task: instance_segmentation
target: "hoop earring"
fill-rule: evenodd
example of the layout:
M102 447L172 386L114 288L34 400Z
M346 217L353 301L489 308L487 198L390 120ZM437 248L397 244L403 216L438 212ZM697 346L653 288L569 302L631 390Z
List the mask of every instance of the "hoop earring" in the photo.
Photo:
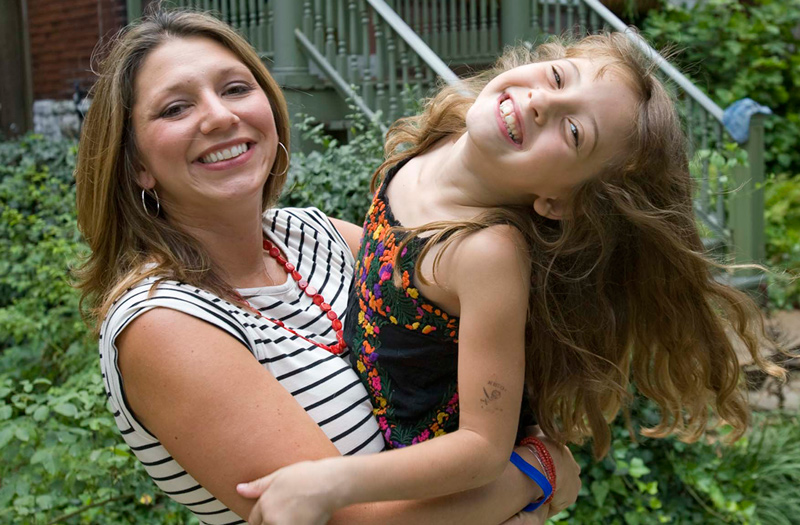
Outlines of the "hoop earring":
M153 198L155 199L157 207L154 215L151 215L148 210L145 200L146 190L142 188L141 194L142 204L144 212L148 217L155 218L159 216L160 210L160 201L156 190L154 187L152 191L153 193Z
M281 176L285 175L288 170L289 166L289 154L287 148L279 141L277 145L281 147L285 153L287 160L287 165L283 172L279 174L277 174L270 172L270 175L277 176Z

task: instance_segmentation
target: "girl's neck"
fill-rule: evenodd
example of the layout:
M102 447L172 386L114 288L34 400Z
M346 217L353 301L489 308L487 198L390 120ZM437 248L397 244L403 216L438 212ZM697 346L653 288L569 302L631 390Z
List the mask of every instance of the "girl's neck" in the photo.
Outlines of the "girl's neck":
M504 194L491 182L494 168L490 160L480 156L471 148L466 133L458 137L444 139L415 159L416 179L428 196L430 205L449 210L456 216L463 218L473 216L489 208L526 204L530 204L527 196L515 194Z

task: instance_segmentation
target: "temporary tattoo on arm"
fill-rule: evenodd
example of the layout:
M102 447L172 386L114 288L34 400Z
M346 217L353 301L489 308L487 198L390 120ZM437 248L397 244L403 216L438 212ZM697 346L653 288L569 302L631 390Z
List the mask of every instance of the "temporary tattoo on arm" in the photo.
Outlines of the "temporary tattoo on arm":
M490 408L490 405L501 398L506 389L500 383L493 381L489 381L483 388L484 396L481 400L481 408Z

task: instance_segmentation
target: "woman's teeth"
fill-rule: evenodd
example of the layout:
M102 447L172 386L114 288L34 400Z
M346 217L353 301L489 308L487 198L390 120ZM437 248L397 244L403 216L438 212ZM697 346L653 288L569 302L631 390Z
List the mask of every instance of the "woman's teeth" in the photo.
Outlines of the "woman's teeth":
M516 117L515 117L513 104L510 99L505 99L499 106L500 111L506 127L506 130L510 138L517 144L521 144L521 140L518 133Z
M249 147L248 143L244 143L239 145L226 149L211 153L201 158L200 161L207 164L213 163L234 158L248 151Z

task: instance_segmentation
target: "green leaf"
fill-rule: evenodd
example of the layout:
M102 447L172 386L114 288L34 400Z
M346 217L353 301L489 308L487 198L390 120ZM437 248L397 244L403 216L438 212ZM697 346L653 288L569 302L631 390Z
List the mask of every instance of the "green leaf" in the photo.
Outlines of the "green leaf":
M28 428L21 426L15 428L14 434L18 440L25 442L29 441L30 437L30 432Z
M609 483L604 480L602 481L595 481L591 483L591 491L593 495L598 507L602 507L610 490Z
M10 418L12 414L12 407L7 405L2 405L4 406L0 406L0 421L6 420Z
M7 445L13 437L15 433L15 428L9 425L5 425L0 431L0 450Z
M71 403L64 403L56 405L53 409L54 411L64 416L74 418L78 412L76 407Z
M49 415L49 409L46 405L42 405L37 408L34 412L32 416L34 421L41 422L45 421Z
M632 459L630 463L629 472L630 475L635 478L638 478L645 475L650 473L650 469L644 465L642 459L637 457Z

